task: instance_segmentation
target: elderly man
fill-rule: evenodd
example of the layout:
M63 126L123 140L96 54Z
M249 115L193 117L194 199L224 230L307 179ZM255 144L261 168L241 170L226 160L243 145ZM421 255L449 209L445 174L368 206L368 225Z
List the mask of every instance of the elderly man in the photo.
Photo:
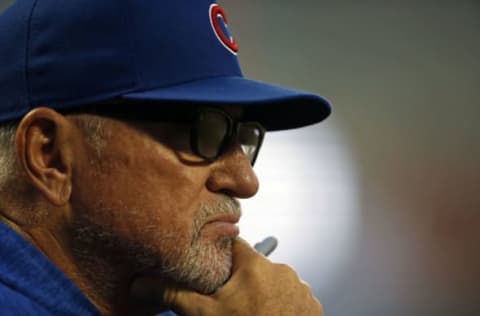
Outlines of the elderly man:
M181 315L322 315L321 305L291 268L271 262L239 238L236 224L242 214L236 198L249 198L257 192L258 181L252 168L262 143L265 131L293 128L321 121L330 114L330 105L322 97L242 78L237 58L238 45L229 33L225 11L211 0L155 1L150 0L17 0L0 18L0 315L151 315L170 309Z

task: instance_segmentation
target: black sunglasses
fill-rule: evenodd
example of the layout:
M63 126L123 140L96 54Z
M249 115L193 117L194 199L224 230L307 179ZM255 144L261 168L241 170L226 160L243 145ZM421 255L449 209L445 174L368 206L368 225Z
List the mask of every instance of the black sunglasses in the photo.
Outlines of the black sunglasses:
M231 146L237 141L240 146L253 167L264 139L265 129L259 122L247 122L235 121L228 113L216 108L203 108L198 111L196 116L192 125L190 141L193 152L197 155L209 161L213 161L222 155Z
M92 104L79 108L77 113L89 113L108 116L123 119L154 122L173 122L186 123L191 125L190 134L190 146L193 153L198 156L210 162L216 160L230 148L236 141L240 146L253 167L256 160L265 135L265 129L260 123L251 121L246 122L235 120L226 112L218 108L193 106L186 105L173 108L171 105L159 106L153 106L153 104L146 104L143 106L114 100L109 102Z

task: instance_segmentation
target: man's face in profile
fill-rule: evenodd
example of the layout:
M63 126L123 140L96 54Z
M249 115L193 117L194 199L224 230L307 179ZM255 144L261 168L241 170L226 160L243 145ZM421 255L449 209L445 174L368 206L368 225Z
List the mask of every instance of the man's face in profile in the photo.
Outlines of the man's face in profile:
M171 279L181 284L205 293L211 293L229 278L232 261L231 248L232 240L239 234L235 224L241 216L240 205L231 197L248 197L256 194L258 182L249 162L238 145L233 146L219 160L209 163L194 155L190 150L189 125L176 123L152 123L105 118L105 123L102 128L100 150L84 139L79 138L77 158L79 162L74 178L72 197L74 232L72 237L74 252L77 257L108 256L111 263L123 266L128 265L133 273L148 271ZM85 265L93 264L86 259Z

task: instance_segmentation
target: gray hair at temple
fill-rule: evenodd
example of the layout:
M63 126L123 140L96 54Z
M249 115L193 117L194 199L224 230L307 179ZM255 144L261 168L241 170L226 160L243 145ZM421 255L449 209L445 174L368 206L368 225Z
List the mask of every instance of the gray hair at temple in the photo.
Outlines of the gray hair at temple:
M0 191L3 191L5 187L9 185L14 178L16 178L17 172L17 168L15 164L15 136L18 124L17 122L13 123L8 123L0 126Z
M16 153L15 148L15 141L16 133L19 122L15 121L16 122L8 122L0 125L0 193L11 192L18 192L20 190L25 189L26 184L19 175L20 171L15 158ZM76 114L70 116L75 124L80 128L85 135L87 141L95 150L99 158L101 155L104 142L103 137L105 129L105 120L102 116L87 114ZM3 202L0 200L0 208Z

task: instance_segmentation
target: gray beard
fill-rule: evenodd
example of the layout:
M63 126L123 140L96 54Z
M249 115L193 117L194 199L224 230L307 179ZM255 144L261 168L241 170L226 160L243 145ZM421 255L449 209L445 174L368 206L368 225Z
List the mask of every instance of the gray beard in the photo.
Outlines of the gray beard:
M194 219L192 236L180 236L174 227L161 228L155 227L145 228L154 235L156 240L162 240L163 249L158 249L158 241L156 245L130 240L126 240L86 219L81 219L73 226L73 252L80 265L80 269L87 279L91 281L96 290L102 292L108 296L113 296L120 283L126 280L119 280L119 275L125 277L125 271L129 271L131 275L138 273L147 274L174 282L181 286L206 294L212 293L226 282L230 276L232 264L232 237L221 236L213 242L201 237L201 230L207 219L215 214L230 214L241 215L240 203L229 197L225 196L213 202L201 206Z

